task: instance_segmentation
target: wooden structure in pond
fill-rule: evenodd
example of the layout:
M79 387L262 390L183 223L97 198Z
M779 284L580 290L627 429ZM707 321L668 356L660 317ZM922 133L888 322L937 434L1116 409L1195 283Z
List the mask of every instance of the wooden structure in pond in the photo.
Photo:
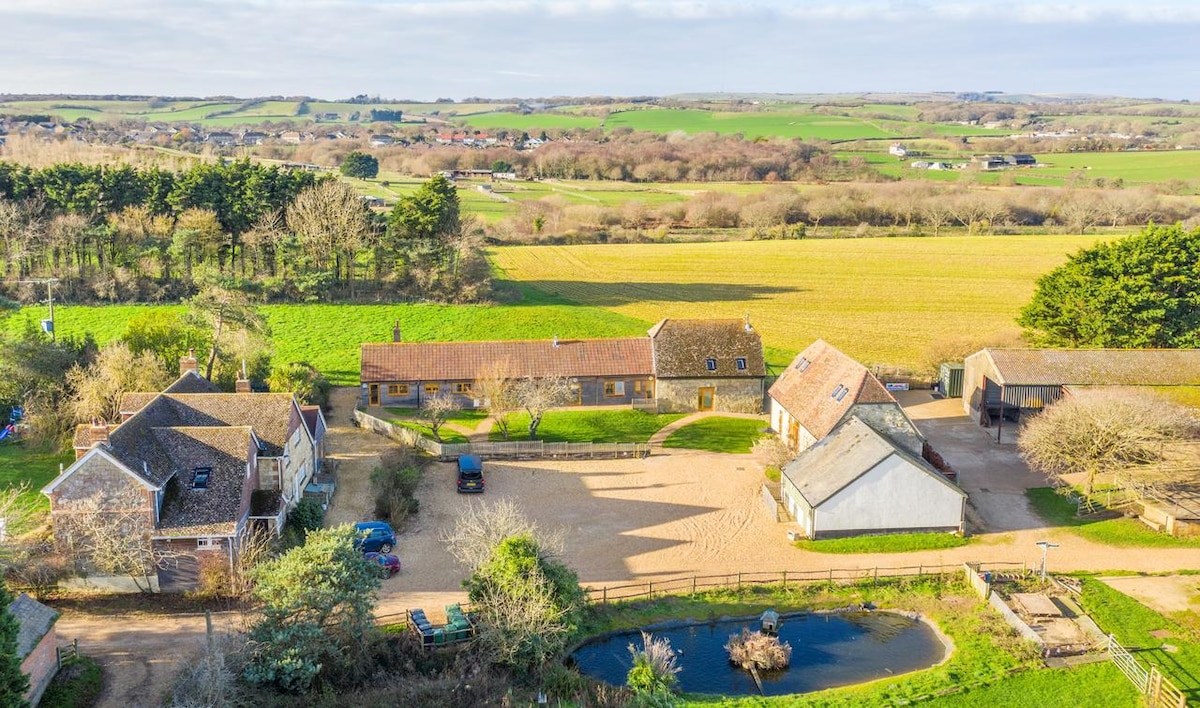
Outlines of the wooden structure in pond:
M476 635L476 623L469 613L464 612L457 603L445 607L447 622L442 625L433 625L428 619L423 609L411 609L406 612L408 626L419 638L423 648L429 649L468 641Z

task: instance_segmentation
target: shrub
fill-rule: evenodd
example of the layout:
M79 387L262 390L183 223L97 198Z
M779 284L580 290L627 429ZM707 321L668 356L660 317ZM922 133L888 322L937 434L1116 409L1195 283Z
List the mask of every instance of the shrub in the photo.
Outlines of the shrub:
M102 668L91 658L84 656L78 656L73 660L67 662L48 686L39 703L40 708L79 708L94 705L103 688Z
M409 454L387 455L371 475L371 480L375 490L375 514L377 518L390 521L394 528L398 528L409 516L417 513L419 509L419 501L415 495L424 471L419 461Z
M320 504L311 498L302 498L288 516L287 523L294 526L300 531L302 536L308 532L320 529L323 523L324 511Z
M678 674L681 669L677 662L677 656L666 638L654 638L651 633L642 632L643 648L639 650L632 642L628 647L633 660L633 665L627 675L627 685L639 696L650 696L673 693L678 681Z
M230 596L232 592L232 584L228 557L221 553L206 553L199 556L198 561L198 587L188 595L197 599L206 599Z
M792 649L788 642L782 642L778 637L743 629L740 635L732 635L725 647L729 654L730 662L747 670L776 670L789 667Z

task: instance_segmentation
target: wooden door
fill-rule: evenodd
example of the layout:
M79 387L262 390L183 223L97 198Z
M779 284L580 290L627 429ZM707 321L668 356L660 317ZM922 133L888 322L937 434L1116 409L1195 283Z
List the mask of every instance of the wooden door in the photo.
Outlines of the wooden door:
M369 406L380 406L380 388L379 384L371 383L373 384L369 384Z
M699 411L710 411L714 409L715 387L700 387L698 391L698 403L697 407Z

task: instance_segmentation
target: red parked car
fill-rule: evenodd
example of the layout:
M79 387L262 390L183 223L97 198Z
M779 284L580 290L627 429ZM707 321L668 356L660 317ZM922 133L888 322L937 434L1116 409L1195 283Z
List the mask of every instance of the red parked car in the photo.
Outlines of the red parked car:
M364 558L370 561L377 563L389 576L397 574L401 569L401 562L397 555L375 552L369 552L364 554Z

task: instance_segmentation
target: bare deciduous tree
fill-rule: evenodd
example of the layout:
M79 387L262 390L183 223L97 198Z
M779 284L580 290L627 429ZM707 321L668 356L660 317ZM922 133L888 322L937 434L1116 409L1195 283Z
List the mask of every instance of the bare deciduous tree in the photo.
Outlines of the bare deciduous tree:
M327 180L316 184L299 194L287 210L286 219L288 227L297 235L305 251L319 269L331 268L339 278L344 265L346 281L353 282L354 256L363 248L371 233L368 210L359 194L347 183L335 180Z
M440 430L454 413L461 409L461 404L451 394L439 394L428 398L422 403L421 416L428 424L435 441L442 442Z
M516 394L516 382L511 378L509 361L494 361L484 366L478 374L474 383L474 392L485 401L490 416L495 421L494 425L502 434L506 441L509 437L509 414L521 407Z
M158 569L165 568L178 561L182 554L155 545L151 539L146 510L139 506L140 499L131 496L113 498L102 504L98 498L92 497L72 502L69 507L55 517L55 534L65 553L74 558L78 569L108 575L130 577L140 592L153 591L152 578Z
M760 461L765 467L773 467L780 470L798 454L790 449L785 442L776 435L764 435L753 444L752 451L756 459Z
M515 385L516 399L529 415L529 439L534 440L544 414L550 409L564 405L570 400L571 389L569 381L563 377L553 376L549 377L525 377Z
M101 350L92 364L85 368L77 365L66 373L67 387L75 392L71 404L76 421L85 421L94 418L109 422L118 422L121 398L128 392L152 392L162 390L167 384L169 376L162 362L150 351L135 355L124 342L116 341L108 344Z
M461 514L453 529L441 539L450 553L460 565L472 572L482 566L490 557L493 549L499 541L505 538L527 534L537 539L540 547L548 553L561 554L564 548L564 542L561 533L544 531L528 518L508 499L487 506L472 504Z
M211 347L206 366L205 377L211 380L216 362L221 353L221 348L231 332L261 333L265 327L265 322L247 295L240 290L222 287L213 285L204 289L188 301L189 310L186 317L189 322L212 332Z
M1061 483L1065 475L1083 475L1085 494L1092 493L1098 475L1112 475L1114 484L1123 489L1139 493L1155 486L1162 477L1163 469L1159 466L1166 444L1194 438L1197 432L1197 420L1189 409L1155 395L1105 391L1097 392L1078 391L1073 395L1054 403L1024 425L1018 440L1018 448L1030 466Z

